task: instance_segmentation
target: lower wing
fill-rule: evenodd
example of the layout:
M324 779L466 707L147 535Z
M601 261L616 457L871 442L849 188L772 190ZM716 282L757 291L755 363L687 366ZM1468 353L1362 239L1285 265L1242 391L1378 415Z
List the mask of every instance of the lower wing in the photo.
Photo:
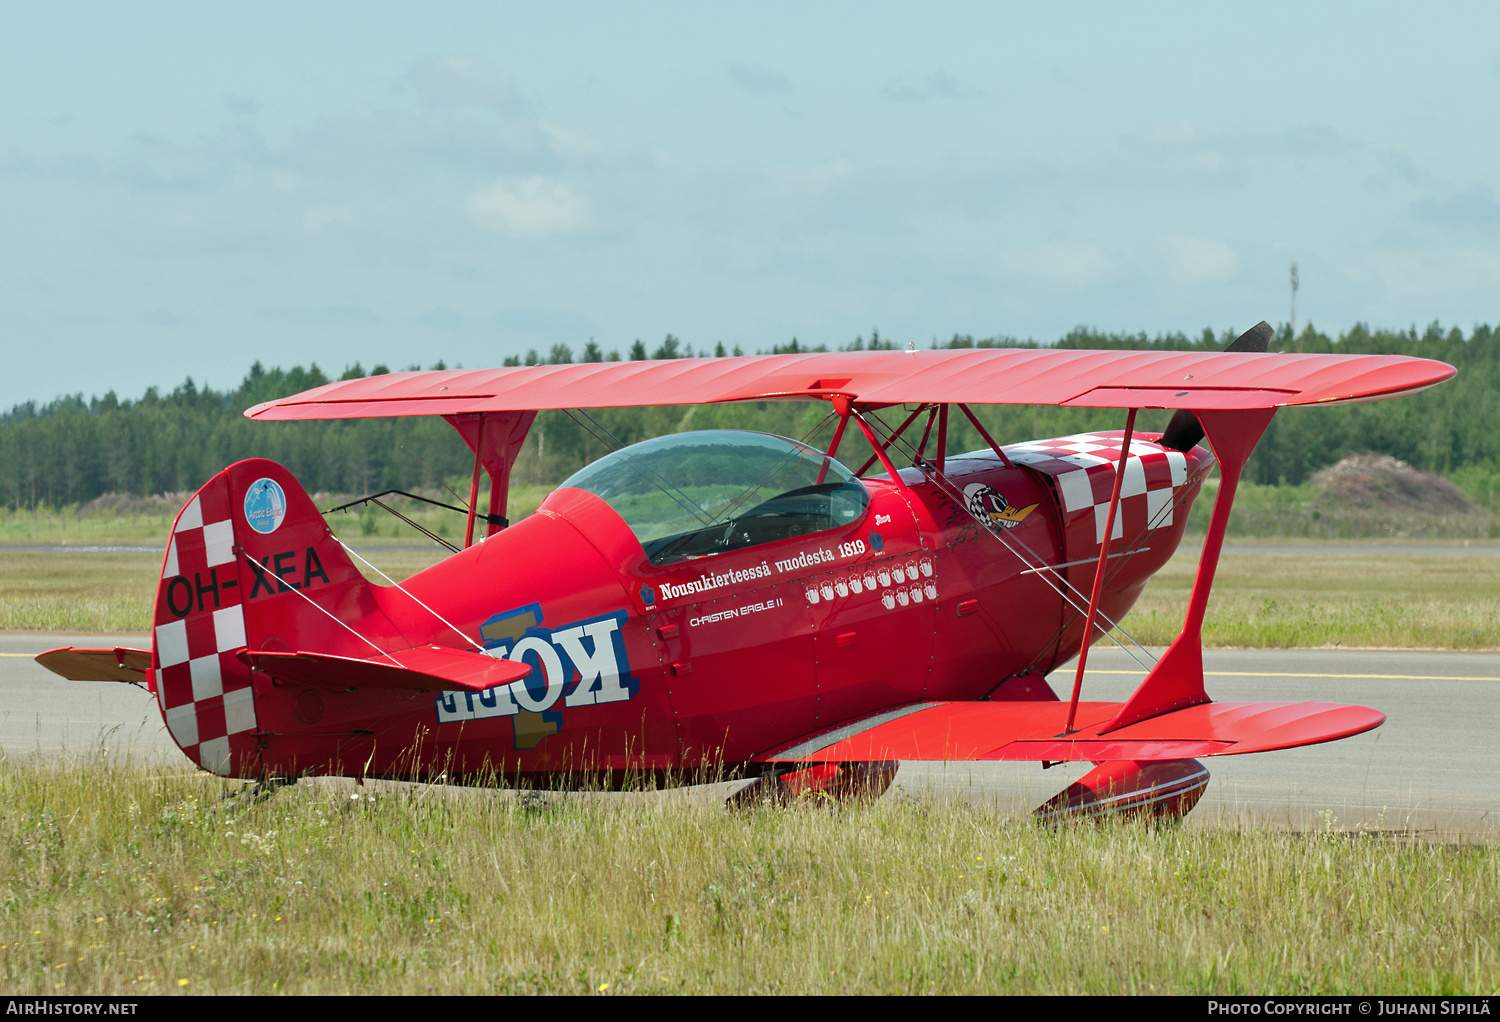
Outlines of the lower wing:
M840 725L755 757L755 762L811 763L892 761L1156 761L1279 750L1320 743L1356 735L1380 726L1385 715L1368 707L1318 702L1211 702L1176 710L1102 734L1098 732L1119 714L1122 703L1080 702L1073 731L1064 735L1068 703L1048 702L939 702L911 704Z

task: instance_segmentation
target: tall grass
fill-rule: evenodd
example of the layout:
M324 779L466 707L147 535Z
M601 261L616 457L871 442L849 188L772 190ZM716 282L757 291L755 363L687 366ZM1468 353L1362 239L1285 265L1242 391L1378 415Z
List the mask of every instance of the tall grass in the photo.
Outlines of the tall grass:
M1298 835L1211 827L1084 826L1053 831L968 804L889 800L831 811L825 802L739 811L667 795L568 796L537 803L496 791L303 784L241 809L219 801L228 786L204 775L162 775L83 764L44 766L0 761L0 980L14 994L450 992L687 993L1197 993L1492 992L1500 983L1500 853L1491 847L1410 843L1330 832Z

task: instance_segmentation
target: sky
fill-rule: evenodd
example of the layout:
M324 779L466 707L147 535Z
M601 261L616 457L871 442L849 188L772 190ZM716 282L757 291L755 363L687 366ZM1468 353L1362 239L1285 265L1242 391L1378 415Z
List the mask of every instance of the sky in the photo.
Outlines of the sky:
M1500 6L1492 4L709 4L499 3L7 4L0 24L0 408L68 393L133 395L185 379L229 388L257 358L267 365L494 365L529 348L656 345L670 332L695 348L844 343L871 332L922 346L957 333L1053 341L1078 325L1109 331L1223 331L1289 319L1289 263L1299 263L1298 322L1336 333L1358 322L1393 327L1500 322Z

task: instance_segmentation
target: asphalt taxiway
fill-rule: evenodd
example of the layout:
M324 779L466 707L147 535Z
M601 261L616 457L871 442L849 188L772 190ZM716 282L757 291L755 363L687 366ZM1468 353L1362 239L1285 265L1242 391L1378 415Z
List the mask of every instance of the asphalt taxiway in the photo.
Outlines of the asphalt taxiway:
M1500 830L1500 653L1362 650L1220 651L1205 652L1206 688L1215 700L1312 700L1364 704L1383 711L1388 721L1373 732L1336 742L1282 752L1207 758L1213 780L1190 821L1240 821L1301 829L1325 827L1480 836ZM145 646L145 637L33 634L0 634L0 750L10 760L101 757L174 770L190 766L167 735L151 695L129 684L62 681L31 660L37 652L58 646ZM1042 770L1038 764L905 763L901 767L892 795L992 801L1022 813L1056 794L1090 767L1070 764ZM1119 649L1094 648L1084 686L1084 699L1124 699L1144 675L1141 667ZM1054 672L1052 686L1064 697L1072 685L1072 670Z

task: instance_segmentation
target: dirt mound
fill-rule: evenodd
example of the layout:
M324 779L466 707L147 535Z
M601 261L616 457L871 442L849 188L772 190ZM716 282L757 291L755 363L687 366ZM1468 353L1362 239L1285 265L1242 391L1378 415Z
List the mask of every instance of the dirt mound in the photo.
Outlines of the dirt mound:
M1323 490L1318 503L1366 509L1415 511L1437 514L1470 513L1474 509L1464 492L1453 483L1436 475L1415 469L1405 462L1387 455L1353 455L1316 473L1311 481Z

